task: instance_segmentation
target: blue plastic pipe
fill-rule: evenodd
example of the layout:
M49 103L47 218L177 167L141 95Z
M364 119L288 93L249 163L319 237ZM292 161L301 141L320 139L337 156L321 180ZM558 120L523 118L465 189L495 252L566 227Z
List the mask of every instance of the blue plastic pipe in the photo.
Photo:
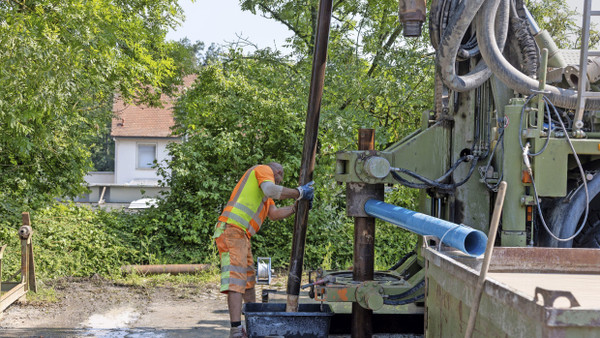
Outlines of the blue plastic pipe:
M365 212L369 215L383 220L423 236L430 235L440 238L444 244L451 246L471 256L478 256L484 253L487 245L487 237L483 232L461 224L457 224L390 204L376 200L370 200L365 203Z

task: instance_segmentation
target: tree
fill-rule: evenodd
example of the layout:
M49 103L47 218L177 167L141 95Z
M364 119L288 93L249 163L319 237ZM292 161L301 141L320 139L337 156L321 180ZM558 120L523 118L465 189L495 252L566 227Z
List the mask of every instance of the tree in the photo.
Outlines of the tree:
M171 145L172 160L167 165L172 174L166 176L166 183L172 188L160 208L164 211L173 210L186 216L153 233L154 237L180 237L191 247L207 247L211 241L212 227L239 176L252 165L277 160L284 165L287 175L285 184L292 187L298 183L297 173L299 169L316 22L317 1L242 1L243 8L265 13L289 27L295 34L290 40L293 50L289 57L266 48L245 55L233 48L220 56L219 62L201 69L195 86L182 97L176 108L177 131L187 142ZM418 126L422 110L431 106L432 58L427 55L425 40L407 41L401 37L396 16L397 5L394 1L360 2L341 2L335 7L330 43L325 88L321 111L321 121L315 178L317 182L317 198L311 215L306 257L307 265L315 267L328 260L327 265L338 268L345 267L352 261L352 220L345 217L344 187L334 181L335 153L339 150L356 148L357 129L364 126L378 128L378 147L383 147L412 131ZM270 255L278 265L286 264L289 258L292 218L274 225L266 222L267 231L262 231L253 241L257 255ZM414 239L394 229L382 246L387 253L381 263L388 263L403 251L410 250ZM189 220L186 227L178 221L184 219ZM163 248L163 253L173 248ZM208 253L199 253L203 258Z
M553 0L549 1L535 0L527 0L527 6L539 25L541 29L546 29L560 48L565 48L576 49L580 48L581 42L581 29L574 18L581 18L581 14L572 9L566 2L566 0ZM590 35L590 47L596 46L600 40L600 32L596 29L597 25L592 24Z
M91 167L89 149L81 142L104 126L114 94L118 93L123 99L157 104L161 93L171 91L176 83L173 77L174 66L172 59L167 56L168 46L164 41L167 29L177 24L181 11L175 0L96 0L86 1L25 0L25 1L0 1L0 133L0 212L17 213L30 206L59 197L72 196L83 193L82 178Z

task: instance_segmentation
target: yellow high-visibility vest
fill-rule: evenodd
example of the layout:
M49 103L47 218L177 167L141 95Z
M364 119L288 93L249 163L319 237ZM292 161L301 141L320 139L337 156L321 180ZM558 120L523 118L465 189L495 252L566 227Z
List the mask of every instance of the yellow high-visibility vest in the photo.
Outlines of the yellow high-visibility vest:
M256 175L256 170L269 170L272 174L272 169L265 165L250 167L237 184L231 195L230 199L219 218L220 221L239 227L246 231L249 237L257 233L268 213L269 202L269 198L265 196L259 185L258 179Z

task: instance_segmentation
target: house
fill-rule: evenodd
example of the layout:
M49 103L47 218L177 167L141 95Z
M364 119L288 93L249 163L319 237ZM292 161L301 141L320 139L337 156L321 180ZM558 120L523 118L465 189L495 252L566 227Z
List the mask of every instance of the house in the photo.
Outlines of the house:
M111 127L111 136L115 143L114 172L90 172L85 179L90 189L90 193L77 199L78 202L95 203L116 207L127 206L132 202L144 198L151 198L159 196L160 192L169 188L160 186L157 169L153 168L155 163L160 163L169 158L167 145L172 142L181 142L181 138L172 136L171 128L174 124L173 105L175 98L164 95L161 98L164 107L149 107L145 105L130 105L117 98L113 108L114 115ZM184 88L188 88L195 81L195 76L189 76L184 79Z

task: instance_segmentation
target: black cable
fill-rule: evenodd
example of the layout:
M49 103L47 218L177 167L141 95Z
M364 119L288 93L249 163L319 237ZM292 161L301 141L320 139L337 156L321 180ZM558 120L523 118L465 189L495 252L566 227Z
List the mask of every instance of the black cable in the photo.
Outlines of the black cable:
M410 295L423 288L425 284L425 280L423 279L418 283L408 290L400 294L393 295L389 295L387 299L390 300L395 300L402 299Z
M497 142L492 151L487 163L484 171L482 174L482 178L484 183L489 190L496 192L503 178L503 167L499 178L496 184L491 185L486 181L488 180L487 173L491 165L492 160L496 150L500 143L502 148L501 158L500 162L503 163L504 155L504 127L501 127L499 133L499 137Z
M404 185L412 188L423 189L434 188L451 191L462 185L468 181L472 175L476 167L479 157L477 156L473 156L471 162L471 166L467 175L462 181L455 183L447 184L441 183L436 180L429 179L407 169L397 168L391 171L392 176L400 183ZM409 181L403 178L398 174L394 171L397 171L408 175L422 182L423 183L418 183ZM454 171L456 163L449 170ZM465 160L459 160L461 163Z
M548 127L547 136L546 140L542 148L539 152L535 153L530 153L530 156L534 157L539 155L544 152L549 142L551 134L551 125L552 121L551 117L550 110L544 96L544 100L547 113L548 123L549 123ZM525 112L525 108L533 98L538 96L538 94L531 94L526 100L521 111L519 129L519 143L522 150L524 149L522 133L524 116ZM538 125L541 123L543 128L543 121L537 121ZM565 131L566 134L566 128Z
M549 110L548 105L552 107L555 114L564 132L568 144L572 152L581 174L586 196L586 209L583 220L580 227L572 236L565 238L560 238L557 236L550 230L543 217L537 190L533 176L531 173L531 168L528 168L531 177L538 214L543 226L548 234L557 241L564 242L570 241L579 235L584 228L589 214L589 209L590 199L587 184L585 173L579 158L569 137L567 130L557 109L548 98L544 96L544 101L548 110Z
M403 305L416 302L423 299L424 297L424 293L420 295L412 298L400 300L396 301L397 300L384 300L384 304L387 305Z

